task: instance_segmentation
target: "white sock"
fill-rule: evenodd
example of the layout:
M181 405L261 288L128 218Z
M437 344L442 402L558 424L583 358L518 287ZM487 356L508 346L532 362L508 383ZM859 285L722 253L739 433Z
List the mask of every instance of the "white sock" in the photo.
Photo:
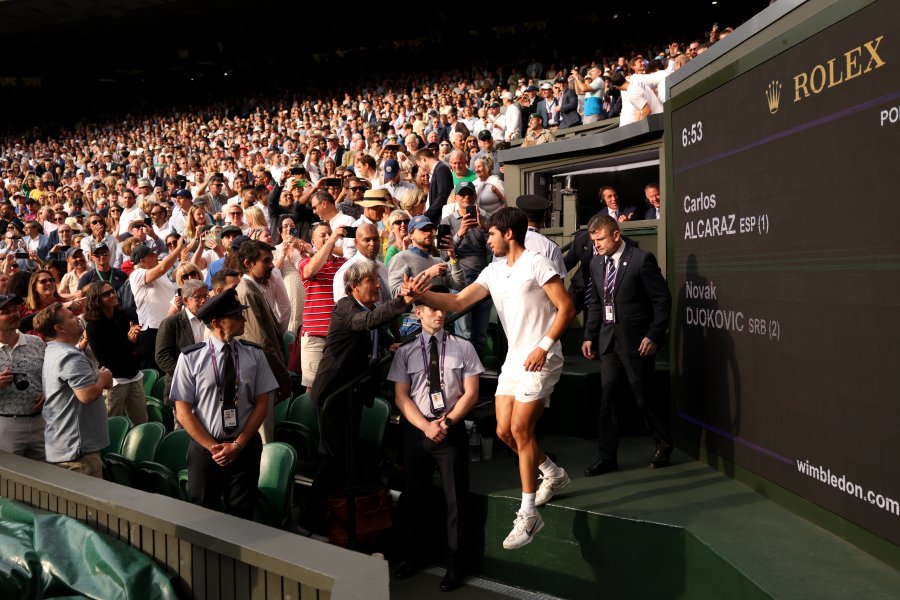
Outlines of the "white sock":
M555 464L548 456L545 461L539 467L540 472L542 473L545 478L550 477L556 477L562 474L561 473L562 469Z
M522 497L521 511L529 515L536 513L535 502L536 493L527 493L523 492Z

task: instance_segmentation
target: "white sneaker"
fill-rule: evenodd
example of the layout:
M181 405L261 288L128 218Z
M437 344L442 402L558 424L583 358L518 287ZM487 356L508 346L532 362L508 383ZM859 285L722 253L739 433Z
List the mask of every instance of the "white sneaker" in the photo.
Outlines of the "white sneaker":
M554 477L544 477L536 493L535 502L536 507L544 505L554 496L555 492L566 488L571 482L569 477L564 469L560 469L561 474Z
M533 538L544 526L544 522L540 514L536 512L531 515L526 515L520 509L514 522L514 526L512 530L503 542L504 549L516 549L524 546L531 542Z

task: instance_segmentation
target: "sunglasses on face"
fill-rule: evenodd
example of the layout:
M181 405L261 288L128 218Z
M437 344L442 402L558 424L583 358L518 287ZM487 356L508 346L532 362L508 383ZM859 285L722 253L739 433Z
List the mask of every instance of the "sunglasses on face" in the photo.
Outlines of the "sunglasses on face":
M106 298L111 297L116 295L116 291L114 289L110 289L100 294L101 299L102 298Z
M200 273L195 271L191 271L183 274L181 279L197 279L199 280L201 278Z
M177 244L177 240L172 241L166 242L166 246L170 248L176 246Z
M37 280L37 284L42 285L51 284L55 283L55 279L51 277L52 278L45 278Z

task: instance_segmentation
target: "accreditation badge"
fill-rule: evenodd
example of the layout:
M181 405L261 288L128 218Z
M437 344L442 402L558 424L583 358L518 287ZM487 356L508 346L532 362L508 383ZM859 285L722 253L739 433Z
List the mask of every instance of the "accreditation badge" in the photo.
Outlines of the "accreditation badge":
M441 411L445 409L445 404L442 390L430 394L433 409L437 411Z
M614 303L604 303L604 324L613 324L616 322L615 318L615 314Z
M222 409L223 421L223 427L226 432L230 431L236 428L238 424L237 419L237 410L234 408Z

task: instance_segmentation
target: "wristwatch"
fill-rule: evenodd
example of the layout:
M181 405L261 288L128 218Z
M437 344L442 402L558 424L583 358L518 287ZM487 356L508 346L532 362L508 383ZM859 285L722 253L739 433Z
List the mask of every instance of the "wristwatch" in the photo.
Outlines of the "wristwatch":
M447 428L451 427L454 423L454 421L452 418L448 416L449 417L445 417L444 422L446 424Z

